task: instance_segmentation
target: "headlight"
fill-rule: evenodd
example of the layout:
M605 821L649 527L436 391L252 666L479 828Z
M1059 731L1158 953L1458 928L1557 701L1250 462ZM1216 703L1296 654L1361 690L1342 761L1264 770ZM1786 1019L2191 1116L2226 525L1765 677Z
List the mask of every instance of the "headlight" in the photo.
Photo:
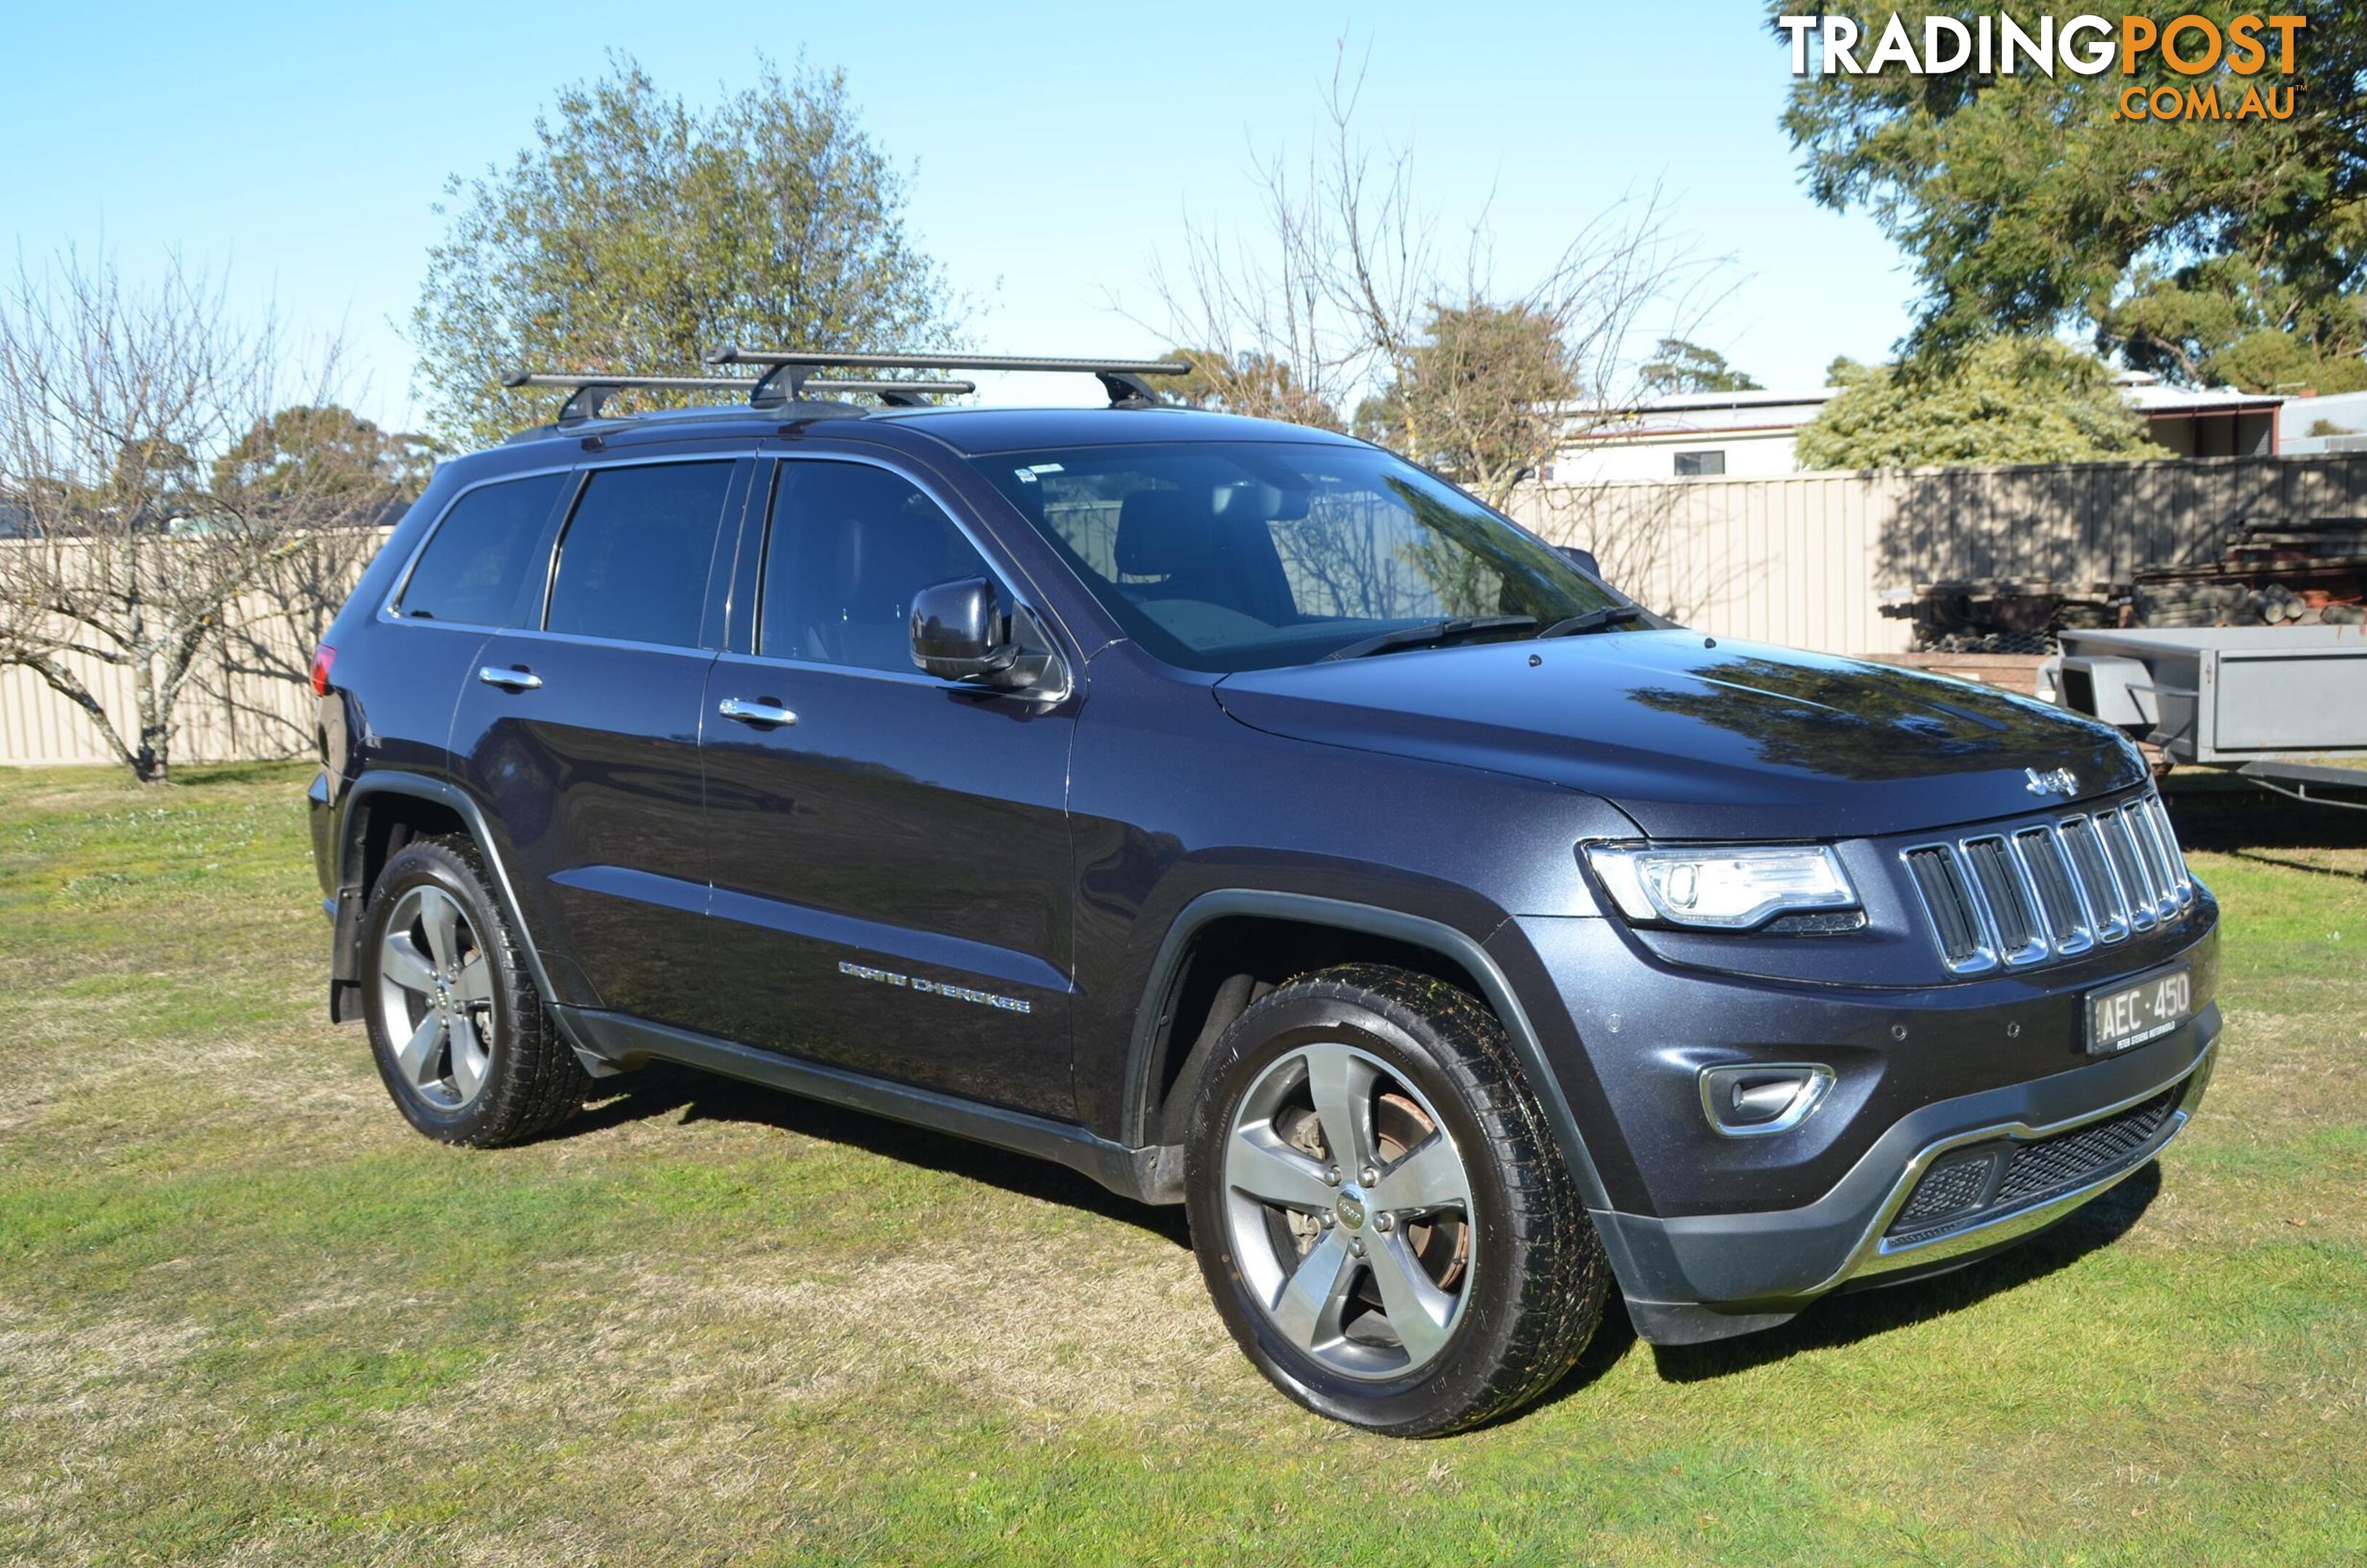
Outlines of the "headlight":
M1783 913L1854 908L1858 901L1835 853L1825 846L1587 846L1585 857L1630 920L1714 929L1743 930Z

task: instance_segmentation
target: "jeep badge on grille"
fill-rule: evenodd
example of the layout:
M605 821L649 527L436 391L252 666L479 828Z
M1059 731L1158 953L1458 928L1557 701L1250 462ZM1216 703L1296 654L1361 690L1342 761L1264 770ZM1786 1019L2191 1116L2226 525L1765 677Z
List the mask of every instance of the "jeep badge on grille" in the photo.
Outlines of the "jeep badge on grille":
M2043 772L2035 768L2025 768L2026 789L2032 794L2042 797L2058 794L2068 797L2077 793L2078 786L2076 776L2066 767Z

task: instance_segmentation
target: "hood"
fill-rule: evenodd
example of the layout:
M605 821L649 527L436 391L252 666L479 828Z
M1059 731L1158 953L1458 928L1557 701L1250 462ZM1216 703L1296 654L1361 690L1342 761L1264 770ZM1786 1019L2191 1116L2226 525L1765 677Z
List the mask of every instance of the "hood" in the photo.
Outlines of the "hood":
M1880 836L2038 811L2139 782L2143 766L2114 731L2027 698L1897 668L1680 631L1638 631L1484 644L1229 675L1214 688L1222 708L1240 722L1282 736L1520 775L1582 790L1622 807L1649 836L1673 838ZM2029 773L2069 769L2075 793L2033 793Z

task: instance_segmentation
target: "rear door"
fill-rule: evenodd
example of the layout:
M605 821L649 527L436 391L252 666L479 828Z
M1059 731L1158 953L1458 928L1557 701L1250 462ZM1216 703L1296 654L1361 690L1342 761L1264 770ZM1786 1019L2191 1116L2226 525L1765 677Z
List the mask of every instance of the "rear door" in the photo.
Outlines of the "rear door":
M518 607L531 578L534 601L538 607L552 518L575 481L572 469L561 469L483 482L459 493L440 517L391 596L384 619L402 629L398 635L354 638L341 655L336 676L339 687L359 707L341 727L350 730L330 755L344 757L348 744L361 744L376 762L442 776L449 769L448 740L456 700L477 666L475 656L496 629L517 625Z
M675 1024L687 1019L708 899L699 736L703 693L721 630L720 590L753 461L744 458L697 456L607 464L584 470L553 541L546 590L521 627L498 633L481 650L454 717L454 771L487 808L495 835L561 1000Z
M913 592L934 583L986 575L1008 607L1012 574L997 567L916 474L873 462L820 457L782 459L748 513L757 623L713 667L706 707L708 859L716 882L702 1028L738 1040L1053 1117L1070 1118L1071 858L1064 801L1075 699L1053 706L926 676L912 664L908 621Z

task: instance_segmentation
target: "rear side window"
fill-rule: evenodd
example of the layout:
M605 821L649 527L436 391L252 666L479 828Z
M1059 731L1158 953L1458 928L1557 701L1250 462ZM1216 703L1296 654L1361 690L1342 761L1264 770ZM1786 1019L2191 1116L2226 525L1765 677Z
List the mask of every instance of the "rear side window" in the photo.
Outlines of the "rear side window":
M550 631L675 646L697 645L709 570L734 463L725 460L619 467L593 473L561 540L546 624Z
M516 624L514 612L544 526L569 474L550 473L483 485L466 494L447 511L411 575L401 600L401 614L415 619L499 626Z

